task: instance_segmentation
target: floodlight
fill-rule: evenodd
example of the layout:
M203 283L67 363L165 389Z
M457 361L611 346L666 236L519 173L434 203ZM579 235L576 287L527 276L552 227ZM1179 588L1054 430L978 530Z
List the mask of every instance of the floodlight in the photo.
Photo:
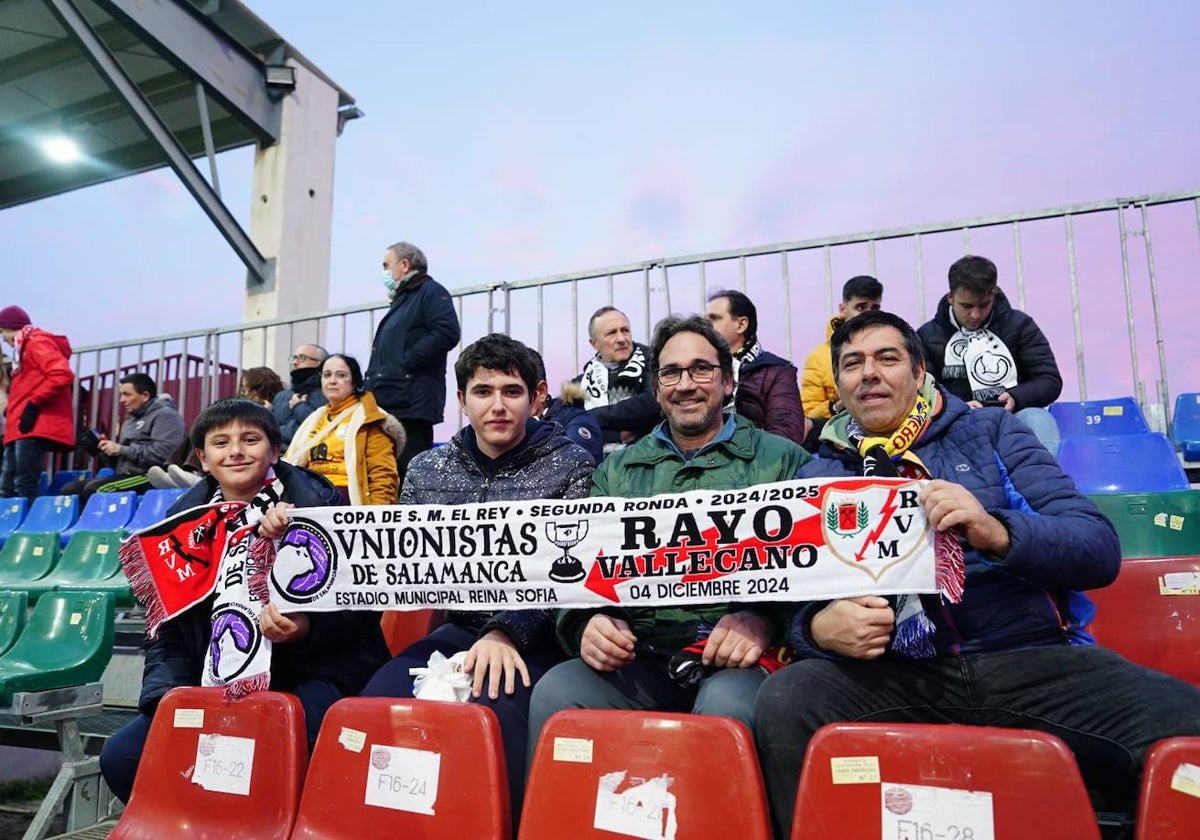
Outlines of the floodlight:
M76 162L81 156L81 152L77 144L69 138L58 136L47 139L42 145L43 152L53 162L64 165Z

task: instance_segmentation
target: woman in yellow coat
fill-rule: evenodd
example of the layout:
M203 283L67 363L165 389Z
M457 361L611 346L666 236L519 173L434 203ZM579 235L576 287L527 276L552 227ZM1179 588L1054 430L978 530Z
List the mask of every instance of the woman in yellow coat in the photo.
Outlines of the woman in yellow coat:
M404 444L404 431L399 421L379 408L372 393L362 391L363 378L360 366L353 357L341 354L327 356L321 366L321 385L327 404L312 412L298 429L284 457L285 461L323 475L336 486L350 505L384 505L397 503L399 489L399 477L396 458Z

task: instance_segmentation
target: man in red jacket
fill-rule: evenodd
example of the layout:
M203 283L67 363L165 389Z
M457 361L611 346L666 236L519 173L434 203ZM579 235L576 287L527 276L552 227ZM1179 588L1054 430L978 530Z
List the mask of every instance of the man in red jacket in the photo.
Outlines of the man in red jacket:
M6 414L5 445L0 473L0 497L24 496L31 499L37 495L39 477L48 452L58 448L71 449L75 444L74 423L71 402L71 391L74 375L70 367L71 348L68 339L33 326L27 312L19 306L11 305L0 309L0 337L15 350Z

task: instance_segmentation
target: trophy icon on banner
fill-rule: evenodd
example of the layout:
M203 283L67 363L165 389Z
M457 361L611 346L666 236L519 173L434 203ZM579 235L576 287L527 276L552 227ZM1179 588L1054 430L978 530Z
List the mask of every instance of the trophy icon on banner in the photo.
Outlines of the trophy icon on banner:
M569 554L569 550L580 543L588 533L588 520L582 520L567 524L556 522L548 522L545 526L546 535L550 542L563 550L563 555L554 561L548 574L550 579L559 583L573 583L583 580L585 573L581 561Z

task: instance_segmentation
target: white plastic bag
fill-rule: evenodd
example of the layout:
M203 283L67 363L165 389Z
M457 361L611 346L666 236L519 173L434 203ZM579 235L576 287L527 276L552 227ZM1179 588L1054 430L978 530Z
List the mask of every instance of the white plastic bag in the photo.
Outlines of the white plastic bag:
M470 697L472 682L471 677L462 670L466 655L465 651L457 653L448 658L436 650L432 654L426 667L410 668L410 674L416 677L413 687L414 697L421 699L460 702L467 702Z

